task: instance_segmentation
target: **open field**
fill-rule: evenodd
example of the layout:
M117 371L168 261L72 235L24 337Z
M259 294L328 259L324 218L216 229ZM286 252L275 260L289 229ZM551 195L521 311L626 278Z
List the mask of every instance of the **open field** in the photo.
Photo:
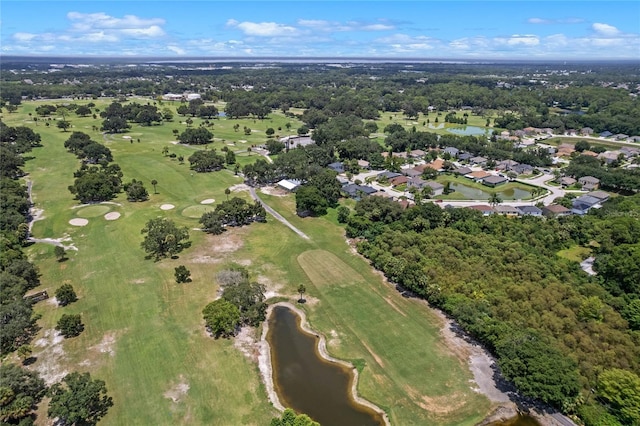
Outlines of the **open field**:
M218 287L213 276L230 261L246 265L255 279L266 285L269 295L295 300L297 285L306 284L308 304L304 306L312 327L326 335L331 355L352 360L364 360L359 392L365 397L385 408L394 424L474 425L491 409L489 400L471 390L471 374L462 356L455 356L443 343L440 333L442 322L419 301L403 298L347 245L333 209L326 218L297 218L293 198L261 194L262 199L312 238L306 242L274 219L245 228L234 228L220 236L209 236L197 231L199 214L225 199L224 190L243 181L228 170L207 174L191 173L187 164L163 155L162 148L187 158L195 148L174 144L173 128L186 129L177 116L174 123L148 127L133 126L129 133L103 136L92 129L100 120L71 117L72 130L83 131L111 149L124 174L123 182L142 179L151 197L144 203L129 203L122 193L111 203L80 207L67 189L80 162L62 146L70 134L39 121L37 128L28 115L37 103L28 102L13 114L3 114L3 121L10 126L26 125L41 133L44 147L35 149L25 167L33 184L34 207L43 210L43 219L34 224L33 233L36 238L64 239L63 244L77 248L68 250L69 261L56 262L52 245L34 243L27 251L42 273L42 287L51 293L64 282L74 285L80 300L62 309L49 300L36 305L42 329L34 344L35 368L51 382L74 370L87 371L105 381L115 404L101 424L162 424L265 425L276 412L269 403L255 363L229 340L214 340L204 333L201 309L217 295ZM176 259L144 260L140 231L149 219L164 216L189 229L193 244ZM234 146L240 151L264 141L267 127L283 126L290 119L274 112L266 121L215 119L213 147ZM86 329L79 337L64 341L54 340L52 330L62 313L81 313ZM175 284L174 267L183 264L191 271L193 283ZM88 220L87 226L75 227L68 224L74 217ZM254 161L258 154L244 152L241 161ZM109 213L121 213L115 221L104 218ZM258 131L244 136L245 125ZM158 180L156 195L149 181ZM96 101L96 107L103 109L108 103ZM167 203L176 207L168 210L159 208ZM239 133L232 130L235 123L241 124ZM200 204L209 199L217 200L211 205ZM246 191L233 194L248 198Z
M535 186L529 185L519 182L507 182L501 185L494 187L490 187L474 181L468 178L457 175L452 175L440 174L435 180L444 185L446 182L455 183L474 189L480 190L487 194L500 193L517 189L524 191L530 192L536 188ZM467 199L463 194L457 191L455 191L446 195L442 194L434 197L435 198L447 200L463 200ZM532 198L529 196L524 198L524 200Z

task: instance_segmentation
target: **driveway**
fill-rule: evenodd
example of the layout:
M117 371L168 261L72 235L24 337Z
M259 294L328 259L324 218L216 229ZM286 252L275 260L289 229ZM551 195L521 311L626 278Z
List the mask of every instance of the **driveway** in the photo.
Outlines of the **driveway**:
M307 240L311 239L304 233L293 225L281 215L272 208L264 203L260 197L257 194L254 187L249 187L249 191L253 199L261 203L264 208L269 213L276 219L288 227L301 237Z

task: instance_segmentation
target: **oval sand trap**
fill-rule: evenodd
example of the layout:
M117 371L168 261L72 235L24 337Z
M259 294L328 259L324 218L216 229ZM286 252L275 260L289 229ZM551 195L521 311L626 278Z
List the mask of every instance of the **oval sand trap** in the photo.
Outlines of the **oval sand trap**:
M176 207L172 204L164 204L160 206L161 211L162 210L170 210Z
M70 224L74 226L85 226L88 224L88 220L83 218L74 218L69 221L69 225Z
M118 212L111 212L104 215L104 217L105 219L110 221L113 220L117 220L122 215Z
M206 200L202 200L200 203L204 205L209 204L213 204L215 201L215 199L204 199Z

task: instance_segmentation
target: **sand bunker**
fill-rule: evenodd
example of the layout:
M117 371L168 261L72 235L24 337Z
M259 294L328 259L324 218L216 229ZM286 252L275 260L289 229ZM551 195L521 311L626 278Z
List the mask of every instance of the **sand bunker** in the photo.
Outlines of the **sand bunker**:
M176 207L172 204L164 204L160 206L161 211L162 210L170 210Z
M110 221L113 220L117 220L122 215L118 212L111 212L104 215L104 217L105 219Z
M69 221L69 225L70 224L74 226L85 226L88 224L88 220L83 218L74 218Z
M213 204L215 201L215 199L206 199L199 202L202 204Z

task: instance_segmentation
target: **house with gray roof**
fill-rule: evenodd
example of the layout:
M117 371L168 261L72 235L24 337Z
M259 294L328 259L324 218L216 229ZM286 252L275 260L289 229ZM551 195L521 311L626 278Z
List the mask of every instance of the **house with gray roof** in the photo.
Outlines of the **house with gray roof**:
M448 154L452 156L453 157L457 157L458 153L459 153L459 149L454 147L446 147L443 152Z
M488 159L484 157L480 156L475 156L477 157L473 157L469 160L472 164L480 166L484 166L487 163Z
M572 206L571 210L573 214L583 215L587 213L592 208L599 208L601 200L597 198L593 197L589 195L583 195L573 200L572 201Z
M459 161L469 161L473 156L472 154L468 153L464 152L466 153L459 153L457 158L458 158Z
M535 206L530 206L526 205L524 206L519 206L515 207L521 212L519 213L523 216L527 216L542 217L542 210L539 208Z
M327 167L332 170L338 173L344 173L345 170L342 162L333 162L335 163L328 164Z
M583 176L578 179L578 181L581 185L583 190L591 191L592 190L598 189L600 181L599 179L592 176Z
M358 200L364 195L370 195L378 191L373 187L354 184L348 184L343 187L342 190L346 195L354 199Z
M485 185L491 187L495 187L499 185L503 184L507 182L507 179L501 176L496 176L492 175L483 179L482 182Z

